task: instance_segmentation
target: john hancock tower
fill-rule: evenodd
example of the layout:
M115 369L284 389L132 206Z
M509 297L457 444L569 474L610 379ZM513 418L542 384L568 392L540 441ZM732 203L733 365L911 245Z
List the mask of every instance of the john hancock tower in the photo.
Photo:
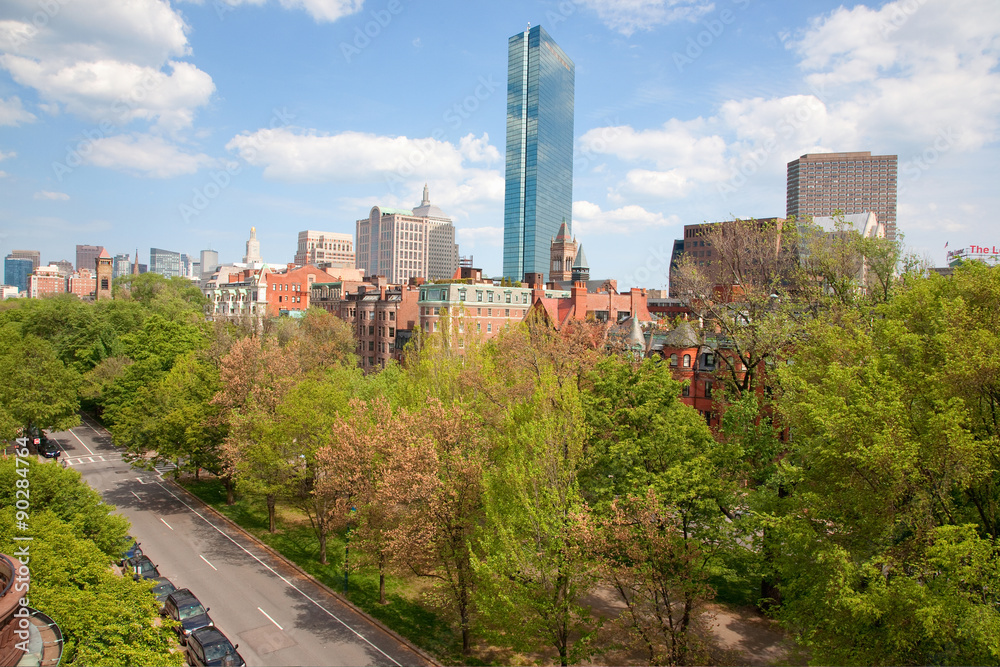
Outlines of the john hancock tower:
M508 65L503 276L515 280L521 280L525 273L543 273L548 280L550 241L556 236L563 220L571 226L573 165L575 64L540 25L510 37L508 44Z

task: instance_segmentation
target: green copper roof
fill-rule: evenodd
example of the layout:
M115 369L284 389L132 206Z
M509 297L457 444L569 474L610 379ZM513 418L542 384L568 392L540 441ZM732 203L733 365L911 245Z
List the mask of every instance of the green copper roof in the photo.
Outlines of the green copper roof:
M406 209L400 209L384 207L378 207L383 215L400 215L413 216L412 210Z

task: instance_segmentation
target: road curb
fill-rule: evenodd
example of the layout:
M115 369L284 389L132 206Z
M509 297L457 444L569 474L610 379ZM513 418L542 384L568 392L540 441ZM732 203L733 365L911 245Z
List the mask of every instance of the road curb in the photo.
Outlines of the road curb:
M233 530L239 533L259 548L291 568L352 610L382 630L391 637L403 644L433 667L443 667L440 663L423 650L379 620L373 617L352 602L317 579L298 565L244 529L228 517L217 510L174 480L164 478L163 480L182 492L227 525Z

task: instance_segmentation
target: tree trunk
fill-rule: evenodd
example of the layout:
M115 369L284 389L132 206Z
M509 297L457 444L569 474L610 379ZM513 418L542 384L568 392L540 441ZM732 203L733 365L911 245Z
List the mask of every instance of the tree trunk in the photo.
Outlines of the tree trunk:
M379 602L384 605L388 603L385 596L385 577L384 572L380 570L379 577Z
M276 494L267 494L266 499L267 505L269 526L268 531L272 534L276 532L276 511L275 507L276 501Z
M327 531L325 526L320 526L318 530L319 544L319 563L325 566L328 562L327 557Z
M234 485L231 478L227 476L223 480L224 488L225 486L227 496L226 501L226 505L229 506L233 505L235 502L234 489Z

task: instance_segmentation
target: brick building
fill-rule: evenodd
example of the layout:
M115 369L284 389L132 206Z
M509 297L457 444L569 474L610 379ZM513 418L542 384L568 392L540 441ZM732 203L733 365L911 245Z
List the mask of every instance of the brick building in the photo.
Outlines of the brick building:
M353 268L333 269L326 271L310 265L298 267L294 264L288 264L284 270L269 269L267 299L267 315L272 316L307 310L310 305L311 286L315 283L327 283L335 280L360 278L360 272Z
M29 277L28 294L29 298L37 298L49 294L66 293L66 278L60 274L57 266L51 263L49 266L38 266Z
M67 291L76 295L82 299L93 299L96 291L97 279L95 272L82 267L81 269L70 275L67 280L68 286Z

